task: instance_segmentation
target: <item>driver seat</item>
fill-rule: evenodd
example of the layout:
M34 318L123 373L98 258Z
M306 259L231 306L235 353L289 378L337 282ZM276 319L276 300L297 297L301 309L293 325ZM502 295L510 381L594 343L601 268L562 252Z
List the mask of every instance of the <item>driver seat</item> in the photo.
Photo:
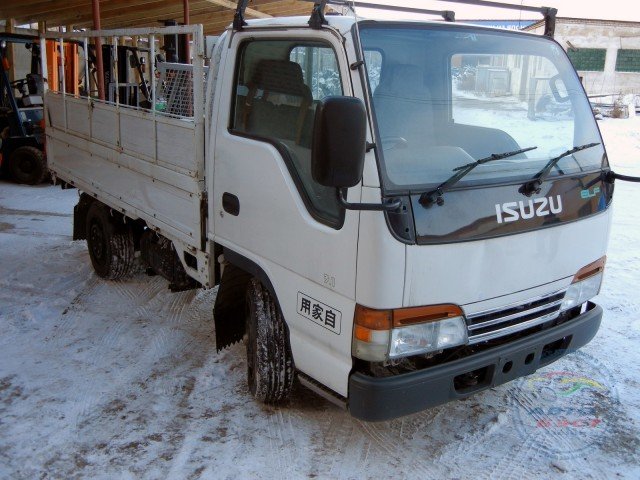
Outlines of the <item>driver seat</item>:
M395 64L383 69L381 80L373 95L373 100L381 138L396 137L402 137L406 139L409 146L416 147L432 144L434 137L434 125L433 102L430 90L425 84L423 70L415 65L407 64Z

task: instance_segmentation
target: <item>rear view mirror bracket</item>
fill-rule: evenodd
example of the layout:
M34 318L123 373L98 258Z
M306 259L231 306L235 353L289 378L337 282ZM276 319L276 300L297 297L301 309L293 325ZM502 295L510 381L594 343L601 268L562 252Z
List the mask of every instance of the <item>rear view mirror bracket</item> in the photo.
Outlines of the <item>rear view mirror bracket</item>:
M383 203L350 203L345 199L343 189L338 187L336 190L337 199L340 206L348 210L371 211L388 211L390 212L399 210L402 205L402 201L400 199L396 199L387 201L383 201Z

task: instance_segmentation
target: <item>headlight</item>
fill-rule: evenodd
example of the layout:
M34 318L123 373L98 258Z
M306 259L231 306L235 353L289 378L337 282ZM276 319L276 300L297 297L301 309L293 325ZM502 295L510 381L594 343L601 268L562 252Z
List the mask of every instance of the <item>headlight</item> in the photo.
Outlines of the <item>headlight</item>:
M424 353L432 352L464 344L467 342L467 333L466 324L462 316L454 318L392 329L389 357L394 358Z
M599 293L602 281L603 273L599 273L581 281L571 284L566 293L560 310L567 310L581 305L595 296Z
M352 352L355 357L370 361L384 361L389 359L433 352L467 343L467 329L462 310L457 305L440 305L390 310L375 310L360 306L356 306Z
M572 283L569 287L566 293L560 310L564 311L581 305L598 294L600 290L606 260L606 256L603 257L591 263L580 269L573 279Z

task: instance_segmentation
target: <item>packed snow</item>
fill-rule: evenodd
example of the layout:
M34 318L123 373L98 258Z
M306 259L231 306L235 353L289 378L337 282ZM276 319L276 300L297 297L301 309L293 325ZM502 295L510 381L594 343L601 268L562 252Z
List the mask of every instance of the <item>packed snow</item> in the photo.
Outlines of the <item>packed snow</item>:
M527 378L489 390L470 398L389 422L367 423L353 419L349 414L298 385L289 404L272 408L253 401L245 382L245 351L240 344L216 354L212 313L216 290L169 293L165 279L138 274L124 281L108 282L97 277L91 269L85 243L71 241L72 213L78 192L50 186L28 187L1 182L0 197L0 479L67 478L341 478L461 478L640 478L640 207L640 184L616 183L613 224L604 287L597 301L606 309L601 330L588 346ZM612 165L620 173L640 176L640 118L600 121Z

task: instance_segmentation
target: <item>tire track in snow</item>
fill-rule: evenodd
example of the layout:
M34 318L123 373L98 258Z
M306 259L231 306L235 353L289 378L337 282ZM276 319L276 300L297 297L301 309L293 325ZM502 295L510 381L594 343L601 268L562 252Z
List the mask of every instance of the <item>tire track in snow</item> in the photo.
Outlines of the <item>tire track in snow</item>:
M528 478L527 464L531 462L532 452L537 452L539 457L539 449L532 437L528 437L520 444L514 445L499 457L493 456L490 458L499 460L493 464L493 467L487 471L480 472L479 477L489 480L514 479ZM474 452L469 452L472 456Z
M296 450L291 428L291 418L289 412L283 409L276 409L267 416L267 425L270 451L271 453L268 457L277 459L277 468L275 472L278 478L287 479L294 478L295 464L293 453Z
M116 302L112 299L114 288L118 282L104 280L93 274L87 287L79 294L75 303L79 307L72 310L69 321L65 321L63 331L73 327L73 321L83 321L83 318L89 316L94 318L93 324L84 330L89 335L90 347L81 357L86 364L85 370L89 374L78 383L81 387L73 411L73 424L76 430L81 430L86 420L99 416L100 412L96 413L97 407L115 399L112 392L117 391L132 373L117 363L120 359L117 353L119 344L124 341L127 349L139 341L133 334L134 321L130 312L135 312L135 304L136 296L125 293L123 288L117 289L118 297ZM109 382L104 382L105 373L101 372L105 368L109 368Z
M133 277L116 280L109 281L112 291L120 297L132 303L137 303L137 297L135 293L134 293L138 286L138 284Z
M160 277L154 277L148 276L145 281L143 281L136 297L137 305L135 309L135 318L144 318L152 321L156 319L149 313L153 308L151 304L153 303L166 287L166 281Z
M187 348L191 341L189 336L179 327L192 318L188 314L185 315L195 295L193 291L173 293L169 292L165 296L155 295L149 303L147 312L153 311L155 319L160 325L157 329L157 333L152 337L151 342L152 350L158 358L160 358L168 355L177 358L188 352ZM153 302L154 305L149 305Z
M171 461L170 469L165 478L182 478L190 463L198 463L201 467L205 460L197 451L202 448L200 439L203 433L204 426L199 418L185 418L180 415L181 410L190 410L190 403L198 403L202 401L202 398L208 398L211 392L208 387L207 372L213 371L213 356L208 356L201 366L196 368L194 373L192 386L184 398L178 402L178 409L172 422L180 424L182 436L179 447L174 449L178 455L174 455ZM188 371L193 373L194 368L186 365Z
M332 478L339 478L346 474L350 477L360 478L364 475L363 465L371 446L370 438L363 435L358 422L349 416L348 412L330 407L324 416L325 421L328 421L328 426L323 430L322 451L331 452L329 467L327 472L322 474Z
M82 321L82 317L85 312L83 308L84 299L91 296L98 286L100 279L95 274L91 272L85 282L76 295L69 303L58 320L55 332L49 339L55 345L61 346L67 343L71 337L75 336L78 329L78 323Z
M86 306L91 311L98 312L103 319L98 328L99 332L91 332L100 339L92 350L92 366L98 370L103 364L102 357L111 370L112 379L106 387L90 378L83 382L84 388L77 406L75 428L81 430L84 426L84 421L95 417L95 411L114 401L119 401L123 395L118 392L128 389L123 386L137 383L144 384L158 372L156 368L168 368L162 363L156 364L169 353L178 336L166 326L165 311L170 300L158 294L167 286L163 278L153 279L149 278L149 282L135 282L99 281L91 297L87 299ZM121 340L127 350L137 344L139 353L135 358L139 368L133 371L114 363L118 357L113 356ZM172 377L165 380L158 380L159 385L153 390L157 395L161 395L165 401L169 401L179 387ZM142 330L140 324L134 321L142 315L148 316L153 323L149 330ZM113 304L111 299L114 286L120 301ZM143 332L152 333L150 337L144 336Z
M97 406L103 403L107 390L103 381L103 376L93 375L87 375L84 380L79 384L83 386L80 390L73 417L74 421L74 428L79 429L82 427L83 421L93 417ZM100 340L91 351L91 360L87 363L92 367L92 370L100 370L105 364L105 359L109 359L109 353L113 351L119 339L126 328L125 322L121 320L117 320L107 325L104 334L100 336ZM108 385L110 391L120 383L116 381ZM114 376L116 380L122 375L116 372Z
M432 409L406 417L385 422L359 422L363 430L372 441L395 459L401 459L402 463L412 464L412 470L422 478L438 478L441 472L433 462L433 457L414 445L413 438L416 432L427 430L440 411L437 409Z
M183 319L185 309L190 306L195 296L195 292L192 290L175 293L171 293L171 299L164 310L167 314L167 323L172 324L177 324L181 323L186 319Z

